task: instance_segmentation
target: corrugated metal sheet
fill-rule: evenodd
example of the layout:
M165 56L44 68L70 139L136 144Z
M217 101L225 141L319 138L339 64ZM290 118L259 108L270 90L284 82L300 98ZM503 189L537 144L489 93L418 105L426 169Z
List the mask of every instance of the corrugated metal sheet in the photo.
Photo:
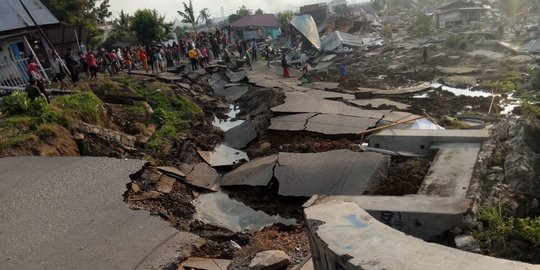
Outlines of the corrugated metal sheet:
M321 49L321 41L318 32L317 26L312 16L310 15L302 15L296 17L291 21L291 25L292 25L301 32L316 49L319 50Z
M521 47L520 51L521 51L529 53L539 53L540 51L540 39L534 39L530 41L525 45Z
M357 36L356 36L338 31L336 31L321 40L321 49L325 51L333 51L342 45L354 47L359 47L363 46L362 40Z
M31 26L35 26L31 19L28 15L19 1L20 0L0 0L0 33L22 29ZM38 0L23 0L23 2L34 18L39 25L45 25L58 24L59 22L47 8Z

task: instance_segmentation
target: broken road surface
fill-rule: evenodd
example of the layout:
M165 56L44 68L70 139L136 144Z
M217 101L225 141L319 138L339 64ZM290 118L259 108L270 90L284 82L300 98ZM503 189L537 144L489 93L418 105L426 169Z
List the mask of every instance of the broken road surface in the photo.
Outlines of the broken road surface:
M76 158L14 157L0 159L0 215L0 269L154 269L175 259L178 249L197 238L190 233L178 231L159 218L150 216L147 211L132 211L122 200L129 174L137 172L145 161L87 157Z

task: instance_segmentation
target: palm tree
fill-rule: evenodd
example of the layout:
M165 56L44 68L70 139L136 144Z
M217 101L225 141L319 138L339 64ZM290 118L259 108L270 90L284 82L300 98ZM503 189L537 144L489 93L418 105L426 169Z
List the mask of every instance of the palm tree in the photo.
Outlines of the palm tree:
M205 8L200 11L199 17L205 21L205 25L208 26L212 23L212 20L210 18L211 15L208 8Z
M193 8L192 1L190 0L188 5L184 2L183 1L184 11L178 11L178 13L182 18L182 22L191 24L195 34L195 38L197 35L197 28L200 16L195 17L194 9Z

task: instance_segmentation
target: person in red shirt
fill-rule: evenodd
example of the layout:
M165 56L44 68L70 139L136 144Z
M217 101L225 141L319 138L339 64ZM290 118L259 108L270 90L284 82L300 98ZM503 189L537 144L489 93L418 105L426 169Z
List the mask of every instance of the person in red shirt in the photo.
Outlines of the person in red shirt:
M148 63L148 57L146 52L142 46L139 50L138 55L139 58L142 64L142 65L146 72L147 73L149 72Z
M91 50L88 50L88 52L86 56L86 61L88 65L88 68L90 72L90 78L97 78L97 69L98 71L97 62L95 56Z

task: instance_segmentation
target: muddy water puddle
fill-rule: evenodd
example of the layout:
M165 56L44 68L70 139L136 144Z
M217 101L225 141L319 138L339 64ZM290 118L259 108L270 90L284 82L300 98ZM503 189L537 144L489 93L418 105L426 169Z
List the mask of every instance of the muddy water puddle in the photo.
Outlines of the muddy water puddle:
M249 207L242 202L231 199L227 193L221 192L210 193L201 195L195 200L194 204L197 210L194 218L209 224L225 228L235 232L246 231L244 230L253 231L258 230L276 223L281 223L287 225L293 225L298 222L292 218L283 218L278 215L271 216L261 211L255 210Z
M228 166L240 163L250 161L246 153L246 152L227 146L223 144L219 144L213 151L209 152L205 152L203 159L212 166Z
M243 123L245 121L243 120L236 119L237 114L240 112L240 106L230 105L229 110L227 114L227 119L220 119L215 116L214 115L214 120L212 123L212 125L221 129L224 131L227 131Z

